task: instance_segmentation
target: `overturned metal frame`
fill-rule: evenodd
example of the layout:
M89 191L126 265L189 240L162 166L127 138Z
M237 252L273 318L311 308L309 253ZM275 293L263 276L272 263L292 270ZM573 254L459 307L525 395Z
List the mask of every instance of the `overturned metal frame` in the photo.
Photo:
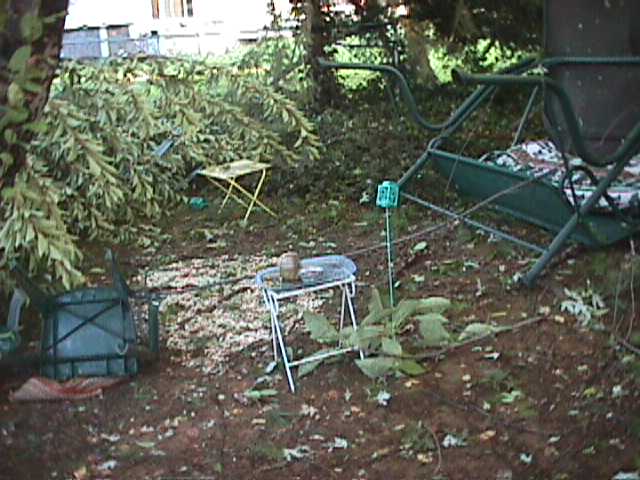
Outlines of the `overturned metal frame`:
M39 363L42 374L57 380L65 380L77 376L116 376L135 375L138 370L138 355L140 351L137 339L136 325L129 300L135 295L128 286L118 267L114 256L109 250L107 256L112 266L112 285L78 289L51 296L39 288L19 265L12 265L12 272L22 289L42 316L43 324L39 354L35 360ZM158 329L158 302L150 297L148 319L149 351L156 356L159 352Z
M564 9L580 18L588 14L596 18L589 32L592 36L600 21L594 8L610 8L601 2L578 0L555 2L548 0L545 4L545 43L546 58L525 60L496 74L476 75L454 70L454 80L461 83L477 85L476 89L445 122L431 123L421 116L415 100L402 73L393 67L363 64L341 64L320 60L324 68L370 70L384 73L396 81L413 120L424 129L435 134L423 153L398 181L401 197L536 252L541 255L522 280L527 285L532 285L543 270L562 249L569 238L592 246L599 246L613 243L634 233L639 227L637 220L597 214L593 209L630 160L640 149L640 106L633 102L635 95L631 89L640 85L640 43L638 30L629 25L630 36L636 35L619 51L606 51L612 46L597 38L605 47L595 47L589 43L592 38L572 31L558 36L555 31L564 26L555 22L554 9ZM571 151L589 165L600 167L611 165L606 175L598 181L591 195L579 206L573 207L558 189L543 177L533 178L446 150L444 144L482 104L500 88L513 86L530 89L531 93L512 143L520 142L529 117L542 91L545 104L545 115L554 142L560 145L561 152ZM490 203L493 207L555 232L555 239L546 247L540 247L447 209L433 204L407 192L409 183L428 165L432 165L446 177L453 178L461 192ZM584 79L589 82L591 71L612 71L612 76L627 90L611 93L630 97L631 115L626 115L623 124L614 124L616 132L602 131L607 125L584 126L585 119L592 120L600 114L591 110L589 92L574 92ZM628 22L638 22L638 16L632 17L626 10L640 7L614 1L616 12L607 11L604 16L612 37L619 36L615 24L616 16L629 16ZM607 141L605 147L598 144L598 128ZM603 78L600 74L599 101L603 101ZM572 36L578 37L572 49L567 42ZM519 189L519 196L506 194L515 189ZM621 105L618 97L613 105ZM607 111L608 115L623 113Z

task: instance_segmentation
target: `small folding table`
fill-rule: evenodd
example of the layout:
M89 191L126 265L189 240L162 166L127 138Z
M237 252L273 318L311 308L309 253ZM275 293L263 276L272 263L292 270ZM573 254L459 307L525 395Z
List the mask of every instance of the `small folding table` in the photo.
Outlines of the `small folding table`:
M221 205L219 210L223 209L229 199L232 198L247 208L244 218L245 223L246 222L255 204L259 206L272 216L277 216L273 211L262 202L258 198L265 179L267 171L271 166L269 164L247 160L242 160L199 170L195 173L206 177L216 186L227 193ZM252 174L261 174L252 194L236 181L241 177ZM222 185L220 182L225 182L227 186Z
M278 361L278 351L280 352L291 392L295 393L295 383L292 375L291 368L302 364L320 360L354 350L354 348L342 348L340 342L335 349L292 361L287 354L283 330L279 317L279 301L296 297L305 294L329 289L338 288L342 291L342 296L339 329L341 333L347 311L354 329L358 329L353 301L356 291L356 266L350 259L344 256L332 255L305 259L301 260L300 281L296 283L286 283L281 281L278 267L269 268L258 273L256 277L257 286L261 289L265 304L270 313L272 338L274 358ZM358 350L360 358L364 358L362 351Z

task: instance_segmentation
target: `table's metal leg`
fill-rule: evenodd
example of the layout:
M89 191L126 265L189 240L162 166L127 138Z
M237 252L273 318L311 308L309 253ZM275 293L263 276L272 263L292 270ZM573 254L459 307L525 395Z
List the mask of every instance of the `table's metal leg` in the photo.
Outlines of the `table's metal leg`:
M231 183L229 183L229 185L222 203L221 204L218 211L221 212L224 207L232 194L233 184Z
M270 319L271 333L274 361L278 361L277 350L276 336L275 325L275 320L277 316L277 304L274 306L265 291L263 291L263 299L268 310L270 314Z
M340 348L342 345L342 336L341 336L344 324L345 313L346 309L346 305L347 291L344 285L341 288L342 294L340 319L339 328L338 347Z
M245 223L246 222L250 214L259 194L266 176L266 170L262 170L261 176L255 189L244 218Z
M271 311L274 313L273 324L281 354L282 360L290 389L291 393L295 393L295 386L288 357L286 350L286 347L278 319L277 310L277 306ZM273 298L270 298L274 305L277 305L277 300Z
M266 177L266 171L263 171L261 179L258 186L255 190L256 193L252 193L247 190L234 180L229 180L227 181L232 182L235 189L243 194L247 198L259 206L272 216L277 217L277 215L268 207L262 202L258 198L258 193L261 188L264 181L264 177ZM243 201L243 205L247 206L250 205Z
M217 181L211 178L207 177L211 183L219 189L223 191L230 198L232 198L245 207L249 204L240 197L233 192L234 188L237 188L237 183L230 179L225 180L229 187L224 186Z
M355 281L345 286L346 299L351 320L354 331L358 329L356 318L355 311L352 300L355 297L356 291ZM360 359L364 359L364 355L361 349L358 349Z

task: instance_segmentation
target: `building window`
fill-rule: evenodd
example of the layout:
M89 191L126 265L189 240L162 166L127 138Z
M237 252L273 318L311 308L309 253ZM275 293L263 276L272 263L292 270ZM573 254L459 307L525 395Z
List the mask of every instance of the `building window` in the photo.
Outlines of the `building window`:
M163 18L184 17L193 17L193 4L192 0L152 0L152 14L155 19Z

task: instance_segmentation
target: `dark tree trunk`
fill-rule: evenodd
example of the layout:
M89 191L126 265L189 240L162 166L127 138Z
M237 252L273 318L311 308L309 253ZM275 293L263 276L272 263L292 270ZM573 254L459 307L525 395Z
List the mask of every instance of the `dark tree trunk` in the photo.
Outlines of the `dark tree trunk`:
M32 130L24 127L38 119L47 101L50 88L58 63L61 49L65 18L69 0L5 0L5 11L0 14L0 62L3 72L0 76L0 131L0 151L4 153L2 175L0 179L0 189L12 185L15 177L26 165L26 152L22 146L31 140ZM9 63L16 50L29 45L31 49L25 72L17 72L9 68ZM18 121L8 122L5 117L13 109L26 111L27 117ZM23 18L31 15L43 21L30 23L37 32L41 27L41 33L24 34L24 28L30 29ZM10 166L7 166L7 152L11 157ZM17 105L16 96L25 98Z
M304 34L307 57L307 62L310 66L312 79L315 87L314 100L317 105L322 106L333 103L339 96L338 89L333 71L321 69L318 63L317 59L325 55L324 49L330 40L330 31L320 6L320 0L305 0L304 9L306 19L304 26Z

